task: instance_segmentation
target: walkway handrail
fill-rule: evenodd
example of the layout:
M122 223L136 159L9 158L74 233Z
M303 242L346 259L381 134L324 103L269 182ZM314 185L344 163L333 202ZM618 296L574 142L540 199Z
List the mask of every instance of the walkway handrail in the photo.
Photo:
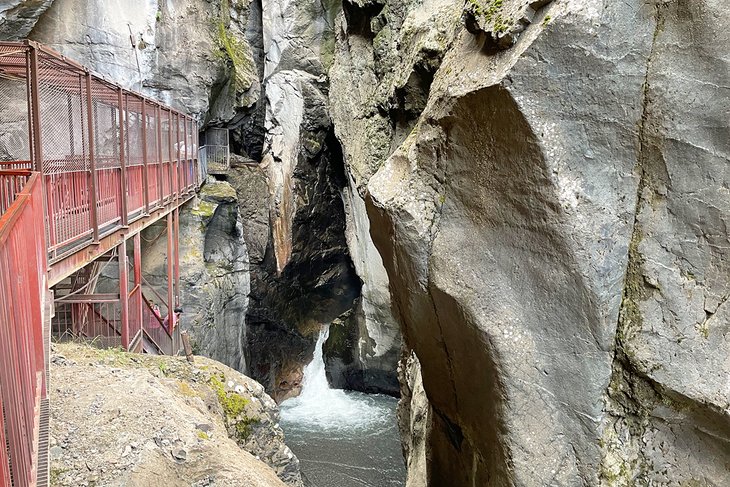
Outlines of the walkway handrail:
M45 366L47 351L44 344L44 308L46 254L43 224L43 204L40 175L33 173L0 219L0 347L0 485L33 486L37 479L37 462L39 443L39 414L41 401L47 397Z
M46 209L48 259L51 265L50 282L55 284L75 270L80 264L74 257L84 248L97 244L107 236L124 229L158 210L170 210L188 200L201 183L202 174L198 166L198 124L191 116L138 93L127 90L43 45L32 41L0 43L0 91L21 109L14 112L12 120L0 121L2 127L16 143L4 149L11 160L2 162L1 169L32 169L41 173ZM3 190L0 186L0 208L3 204Z

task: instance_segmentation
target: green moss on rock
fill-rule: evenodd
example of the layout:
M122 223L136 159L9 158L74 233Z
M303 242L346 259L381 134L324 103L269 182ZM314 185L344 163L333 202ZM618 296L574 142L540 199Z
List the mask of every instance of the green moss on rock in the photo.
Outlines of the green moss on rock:
M207 201L200 201L199 204L191 209L191 214L203 218L211 218L213 215L218 205L211 203Z

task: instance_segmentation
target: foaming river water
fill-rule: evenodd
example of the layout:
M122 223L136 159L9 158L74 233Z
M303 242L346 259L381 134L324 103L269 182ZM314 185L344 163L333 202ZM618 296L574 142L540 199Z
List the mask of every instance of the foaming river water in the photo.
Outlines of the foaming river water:
M397 400L392 397L331 389L326 380L322 351L322 346L328 335L328 329L324 328L318 339L313 360L305 369L302 393L298 397L284 401L281 405L281 424L286 436L286 443L299 458L302 472L306 482L313 487L399 487L405 485L405 470L397 427L395 411Z

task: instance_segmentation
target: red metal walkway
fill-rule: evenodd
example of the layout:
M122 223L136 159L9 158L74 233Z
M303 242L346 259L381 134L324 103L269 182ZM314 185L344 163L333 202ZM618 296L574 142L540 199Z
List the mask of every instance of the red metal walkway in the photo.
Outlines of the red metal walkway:
M56 321L64 317L74 335L96 339L131 350L171 354L178 352L176 317L171 311L179 305L178 208L194 196L206 172L198 163L198 126L191 117L137 93L130 92L44 46L28 41L0 44L0 333L0 486L25 486L47 485L47 431L42 431L42 410L47 410L48 362L51 315L56 309ZM157 297L166 310L157 312L143 293L140 231L161 220L167 222L167 290ZM117 293L95 293L96 259L117 263ZM52 288L58 284L54 305Z

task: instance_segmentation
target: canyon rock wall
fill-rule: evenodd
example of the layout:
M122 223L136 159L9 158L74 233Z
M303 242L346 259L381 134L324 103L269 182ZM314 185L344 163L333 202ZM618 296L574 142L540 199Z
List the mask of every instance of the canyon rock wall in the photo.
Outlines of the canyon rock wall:
M414 351L422 367L423 388L433 412L427 438L426 482L433 485L722 485L728 481L730 408L727 299L728 276L727 187L728 141L728 21L720 2L487 1L458 2L346 1L337 22L337 44L329 97L334 123L354 185L366 200L371 232L388 272L395 313L401 323L407 349Z
M217 360L239 371L246 371L246 325L245 318L249 300L250 284L248 251L242 228L242 217L239 211L236 190L226 182L209 181L202 189L199 195L180 210L180 239L179 243L181 274L181 302L183 306L181 317L181 326L190 332L194 352ZM166 224L164 220L142 231L142 269L147 282L143 288L147 297L160 302L150 287L166 299L167 285L167 234Z
M255 251L249 270L251 278L236 278L225 286L202 270L208 263L187 261L191 269L183 268L183 280L193 317L182 321L193 324L201 350L233 366L244 366L245 327L239 314L249 313L254 330L247 340L252 371L273 393L279 383L296 390L297 377L310 357L317 326L328 325L345 313L354 319L341 319L351 340L330 348L333 354L328 366L333 383L343 387L393 393L398 389L395 369L400 346L398 326L390 314L387 277L368 235L363 199L348 193L339 144L333 136L328 104L328 72L334 56L334 19L341 9L340 2L321 3L224 0L212 2L201 0L143 1L133 10L121 2L52 1L11 2L0 16L2 39L30 38L42 42L119 83L198 115L203 127L229 127L231 147L235 155L233 168L226 177L238 192L243 238ZM211 278L212 289L221 284L219 304L211 305L211 295L200 300L199 279ZM188 232L186 248L200 258L206 230ZM192 205L198 213L182 215L185 231L208 220ZM248 171L263 158L263 171ZM251 289L251 310L242 304ZM216 339L227 339L216 351ZM245 262L237 260L231 265L248 267ZM358 253L355 265L349 255ZM203 205L217 204L203 198Z
M328 74L334 52L334 20L340 9L339 2L312 3L303 1L279 2L264 0L262 4L262 20L264 59L263 75L266 101L265 134L262 165L267 176L270 198L271 251L260 265L253 268L252 304L249 314L251 356L256 365L251 372L272 390L275 398L281 399L297 393L301 384L302 367L310 360L319 327L332 325L339 328L326 348L328 374L332 383L338 387L392 393L397 392L396 364L400 346L398 326L391 317L386 275L382 265L374 272L369 261L380 262L368 234L363 201L354 202L347 193L341 150L332 130L328 101Z

